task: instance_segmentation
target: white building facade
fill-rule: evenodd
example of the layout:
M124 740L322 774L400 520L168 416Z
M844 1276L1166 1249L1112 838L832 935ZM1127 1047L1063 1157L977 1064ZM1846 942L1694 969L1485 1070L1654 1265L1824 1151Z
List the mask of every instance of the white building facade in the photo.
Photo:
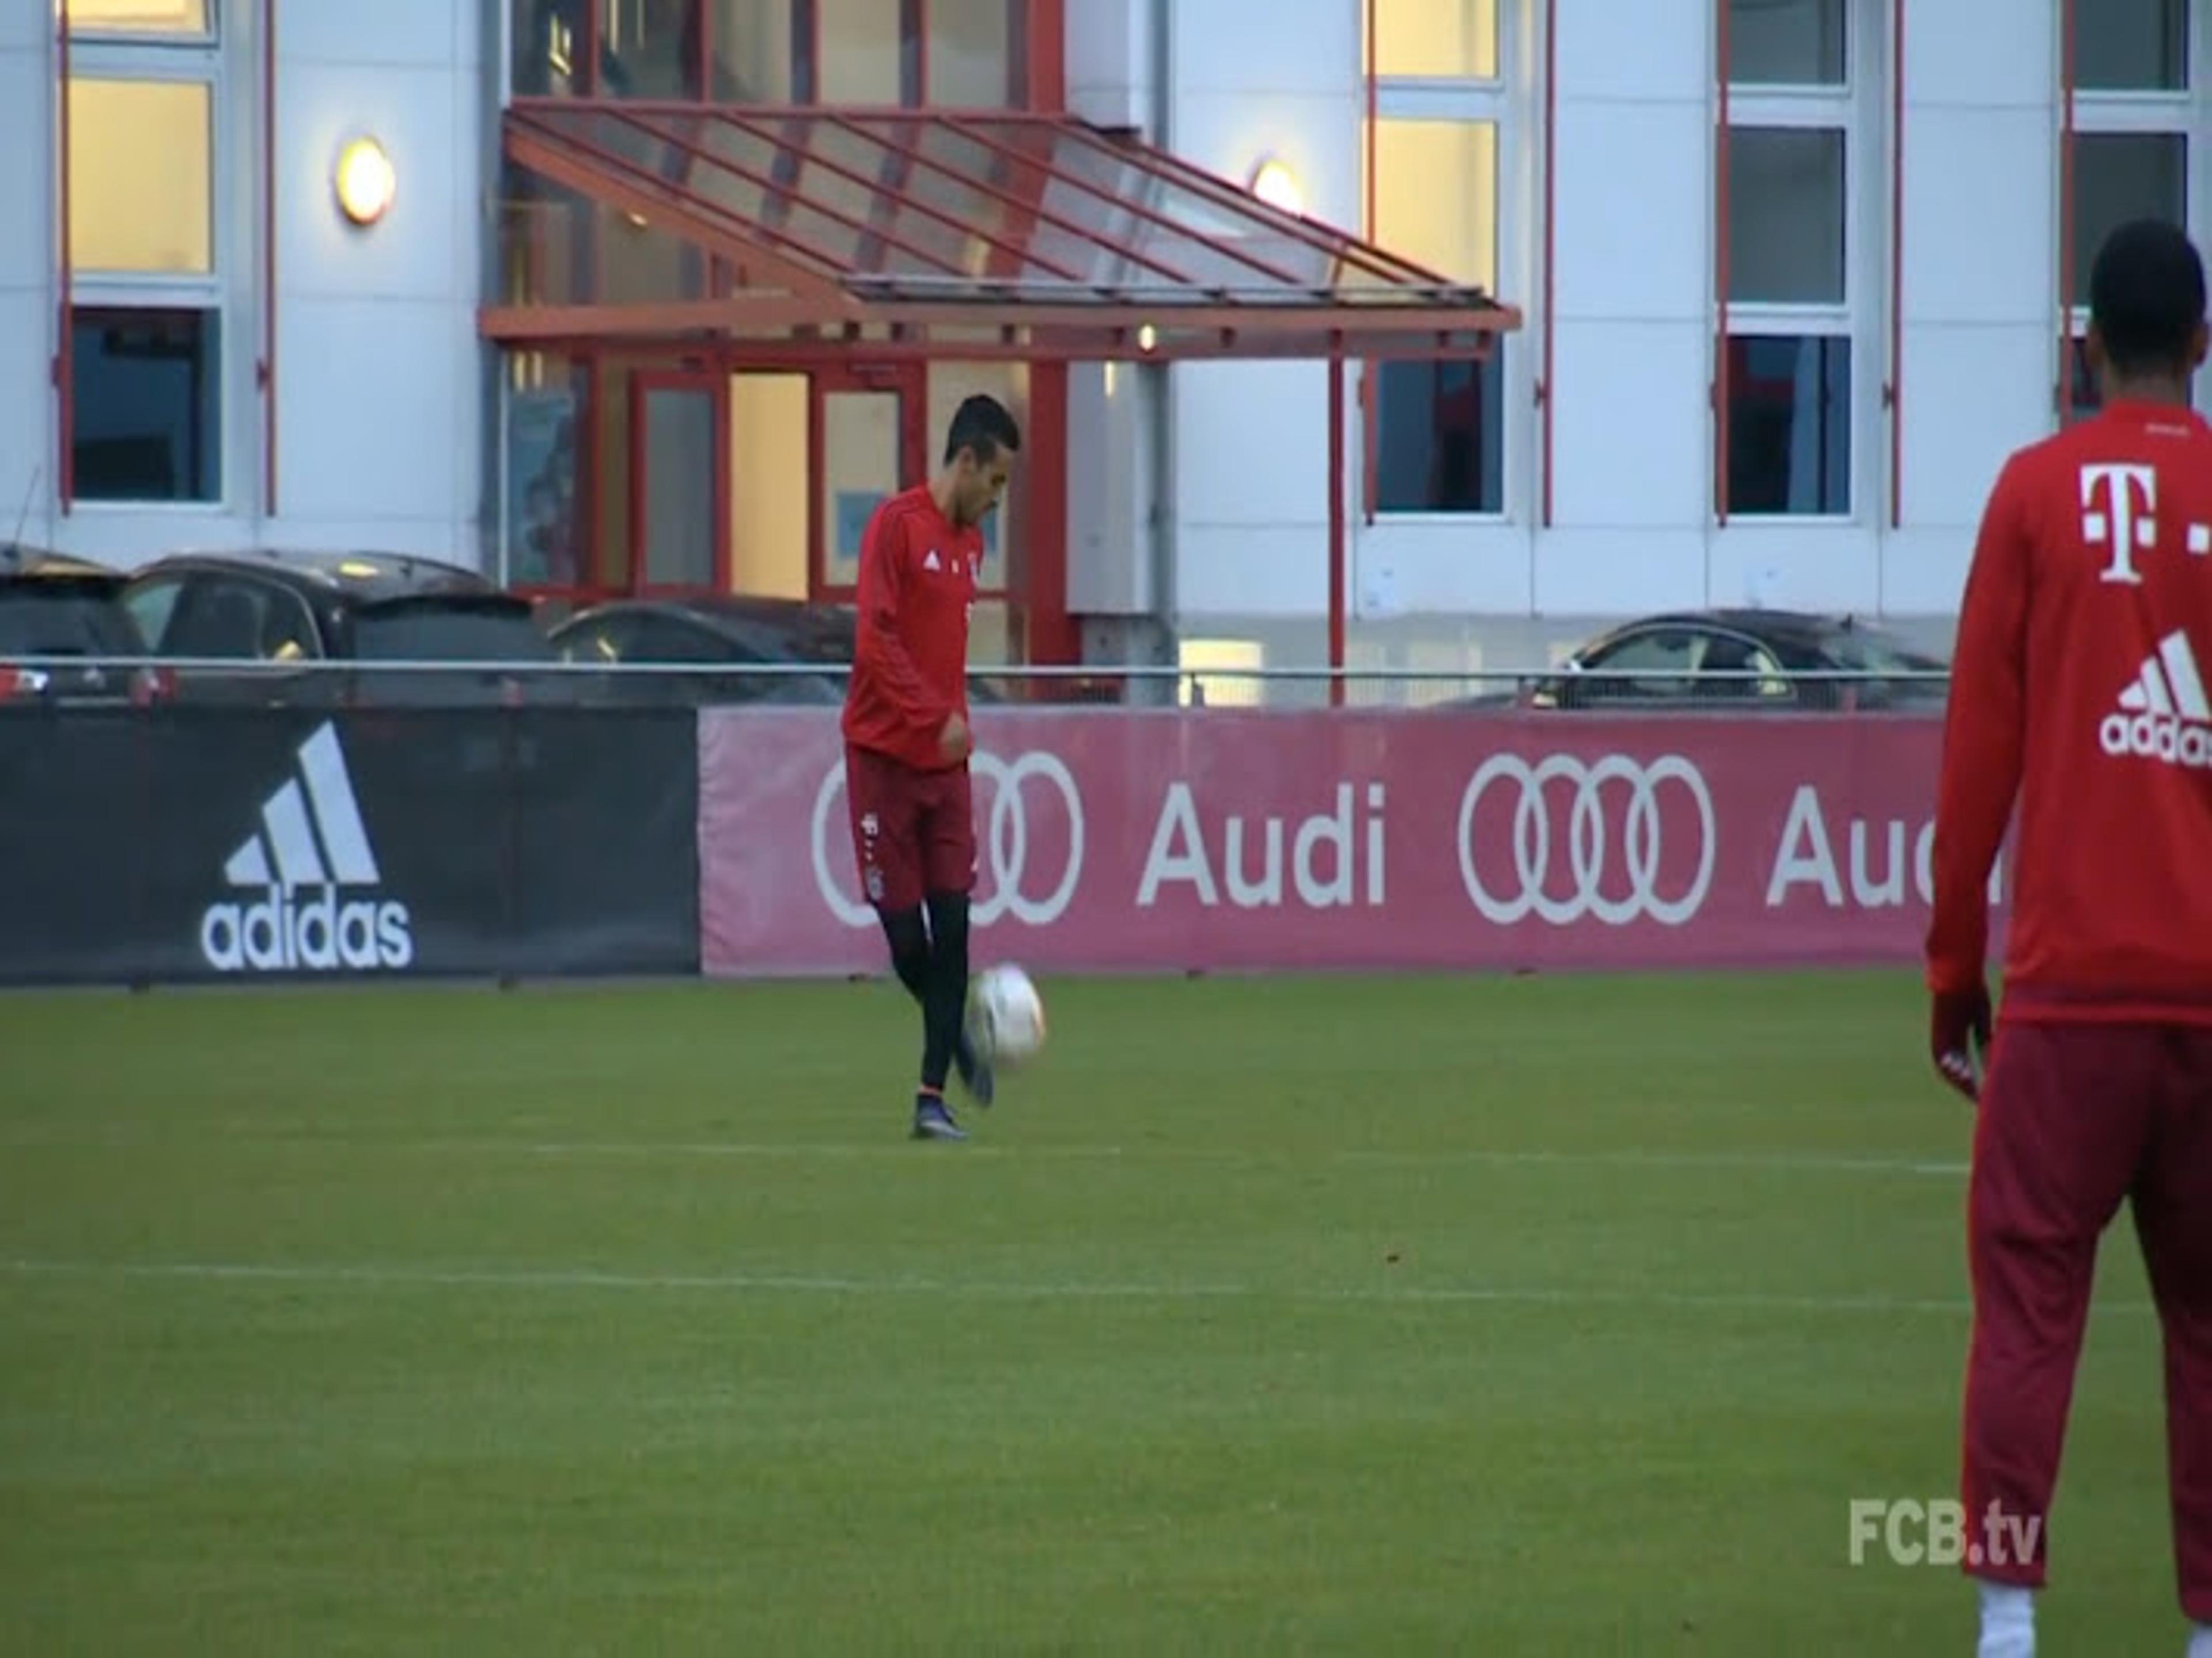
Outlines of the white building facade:
M1490 365L1353 365L1346 468L1351 660L1437 671L1526 665L1611 619L1665 609L1753 603L1879 616L1939 635L1955 607L1982 500L2005 453L2080 412L2072 355L2094 247L2112 223L2147 213L2212 228L2212 0L1065 0L1050 21L1065 49L1065 107L1243 183L1267 161L1309 214L1497 294L1525 318ZM179 546L345 546L416 550L518 576L513 367L478 329L502 278L500 113L537 39L585 0L387 0L370 15L331 0L73 0L66 42L42 6L0 8L0 208L28 233L0 246L0 534L128 566ZM1193 662L1318 663L1328 604L1327 411L1319 364L1218 364L1074 371L1068 387L1066 603L1094 659L1166 648ZM725 44L811 17L818 62L868 33L868 7L914 20L919 0L690 0L710 7ZM340 210L332 175L347 143L368 135L391 160L389 210L364 226ZM598 0L599 41L648 39L656 0ZM952 64L939 25L922 25L921 56Z

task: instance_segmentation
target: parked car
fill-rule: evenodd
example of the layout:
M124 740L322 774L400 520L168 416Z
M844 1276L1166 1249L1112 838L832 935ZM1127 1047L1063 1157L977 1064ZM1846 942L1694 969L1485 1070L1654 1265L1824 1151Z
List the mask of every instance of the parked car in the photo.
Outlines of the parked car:
M0 576L75 574L93 576L111 576L118 574L112 567L16 542L0 544Z
M158 694L158 682L150 670L118 666L116 663L147 655L146 647L122 600L125 579L118 572L70 560L40 560L28 567L0 569L0 707L40 704L144 703ZM81 665L60 659L88 659Z
M693 705L738 702L834 705L843 701L842 676L794 671L823 659L805 648L801 623L774 603L734 597L615 600L586 610L552 629L549 639L562 661L653 670L608 675L605 683L623 702ZM785 670L779 672L745 671L765 666Z
M857 641L857 611L850 605L801 605L779 601L749 600L741 602L760 606L781 605L787 618L781 624L789 629L798 649L811 659L842 665L852 662ZM989 674L971 672L968 677L968 693L970 704L1003 704L1008 698L1000 679Z
M700 664L703 671L696 675L660 673L619 676L624 698L706 702L841 703L855 645L858 622L851 608L738 595L616 600L582 612L550 630L556 650L569 661L666 665ZM969 676L969 697L973 703L1003 702L1004 694L983 675ZM820 666L819 674L793 671L803 664ZM766 665L781 671L769 673L740 671Z
M124 601L155 655L210 664L179 677L179 696L283 702L459 702L573 700L561 677L489 669L477 672L283 671L258 666L226 673L221 664L391 663L553 665L556 659L526 599L501 590L474 572L437 561L388 553L262 551L171 555L143 568L131 577Z
M1519 706L1554 709L1778 711L1940 708L1947 694L1948 663L1885 630L1851 618L1784 610L1723 609L1652 616L1613 629L1575 650L1557 671L1534 677L1518 691L1467 699L1457 706ZM1805 674L1849 675L1840 678L1802 678ZM1701 678L1714 672L1735 677Z

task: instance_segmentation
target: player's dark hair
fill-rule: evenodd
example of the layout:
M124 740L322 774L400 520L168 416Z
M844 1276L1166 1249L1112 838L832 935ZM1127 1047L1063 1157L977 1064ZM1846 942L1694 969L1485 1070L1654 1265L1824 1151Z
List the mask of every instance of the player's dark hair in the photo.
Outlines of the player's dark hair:
M978 464L988 465L1001 449L1018 453L1021 445L1020 428L1013 416L1000 401L986 394L974 394L963 400L956 411L948 428L944 459L949 465L963 448L972 451Z
M2206 319L2206 279L2201 258L2184 231L2170 222L2145 218L2120 225L2108 236L2095 258L2090 278L2091 315L2113 370L2124 377L2190 372L2191 348L2197 329Z

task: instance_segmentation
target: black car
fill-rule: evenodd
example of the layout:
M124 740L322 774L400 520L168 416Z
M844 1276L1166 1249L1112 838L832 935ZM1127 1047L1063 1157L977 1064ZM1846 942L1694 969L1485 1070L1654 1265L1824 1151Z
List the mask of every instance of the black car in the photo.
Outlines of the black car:
M258 552L172 555L143 568L131 577L124 601L155 656L207 663L179 677L178 695L285 702L511 702L561 698L563 675L527 673L528 665L552 665L556 659L526 600L499 589L477 573L437 561L385 552ZM337 662L358 664L498 664L482 671L337 671L282 665ZM224 664L274 665L225 671Z
M19 543L0 544L0 577L21 575L76 574L94 577L118 575L111 566Z
M722 703L836 705L843 700L842 676L805 670L825 659L806 647L804 606L732 597L616 600L584 610L552 629L549 640L562 661L640 671L608 674L604 682L622 701L694 706Z
M115 571L70 560L44 558L0 568L0 706L146 702L158 694L157 680L149 670L118 666L118 661L146 656L146 647L122 600L125 579Z
M555 648L569 661L655 665L659 671L617 677L625 698L690 702L841 703L856 640L857 619L849 606L814 605L795 600L730 596L613 601L579 614L551 630ZM970 703L995 703L1006 700L1000 689L983 676L969 677ZM696 665L702 669L696 675L665 671L671 665ZM810 665L821 672L799 671Z
M1932 710L1942 707L1947 694L1948 664L1881 629L1846 617L1784 610L1726 609L1654 615L1612 629L1577 649L1556 672L1535 678L1521 694L1473 701L1556 709L1763 711Z

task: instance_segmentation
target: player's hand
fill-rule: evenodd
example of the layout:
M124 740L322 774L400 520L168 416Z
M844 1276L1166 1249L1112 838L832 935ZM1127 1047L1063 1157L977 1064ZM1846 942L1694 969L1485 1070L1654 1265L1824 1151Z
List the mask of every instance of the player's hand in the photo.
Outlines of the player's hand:
M972 732L965 720L957 714L953 714L947 720L939 735L940 750L947 760L956 762L965 761L972 752L973 744Z
M1992 1016L1990 999L1986 986L1978 984L1968 990L1936 993L1932 1004L1930 1034L1931 1055L1941 1078L1970 1102L1978 1101L1984 1067L1991 1040Z

